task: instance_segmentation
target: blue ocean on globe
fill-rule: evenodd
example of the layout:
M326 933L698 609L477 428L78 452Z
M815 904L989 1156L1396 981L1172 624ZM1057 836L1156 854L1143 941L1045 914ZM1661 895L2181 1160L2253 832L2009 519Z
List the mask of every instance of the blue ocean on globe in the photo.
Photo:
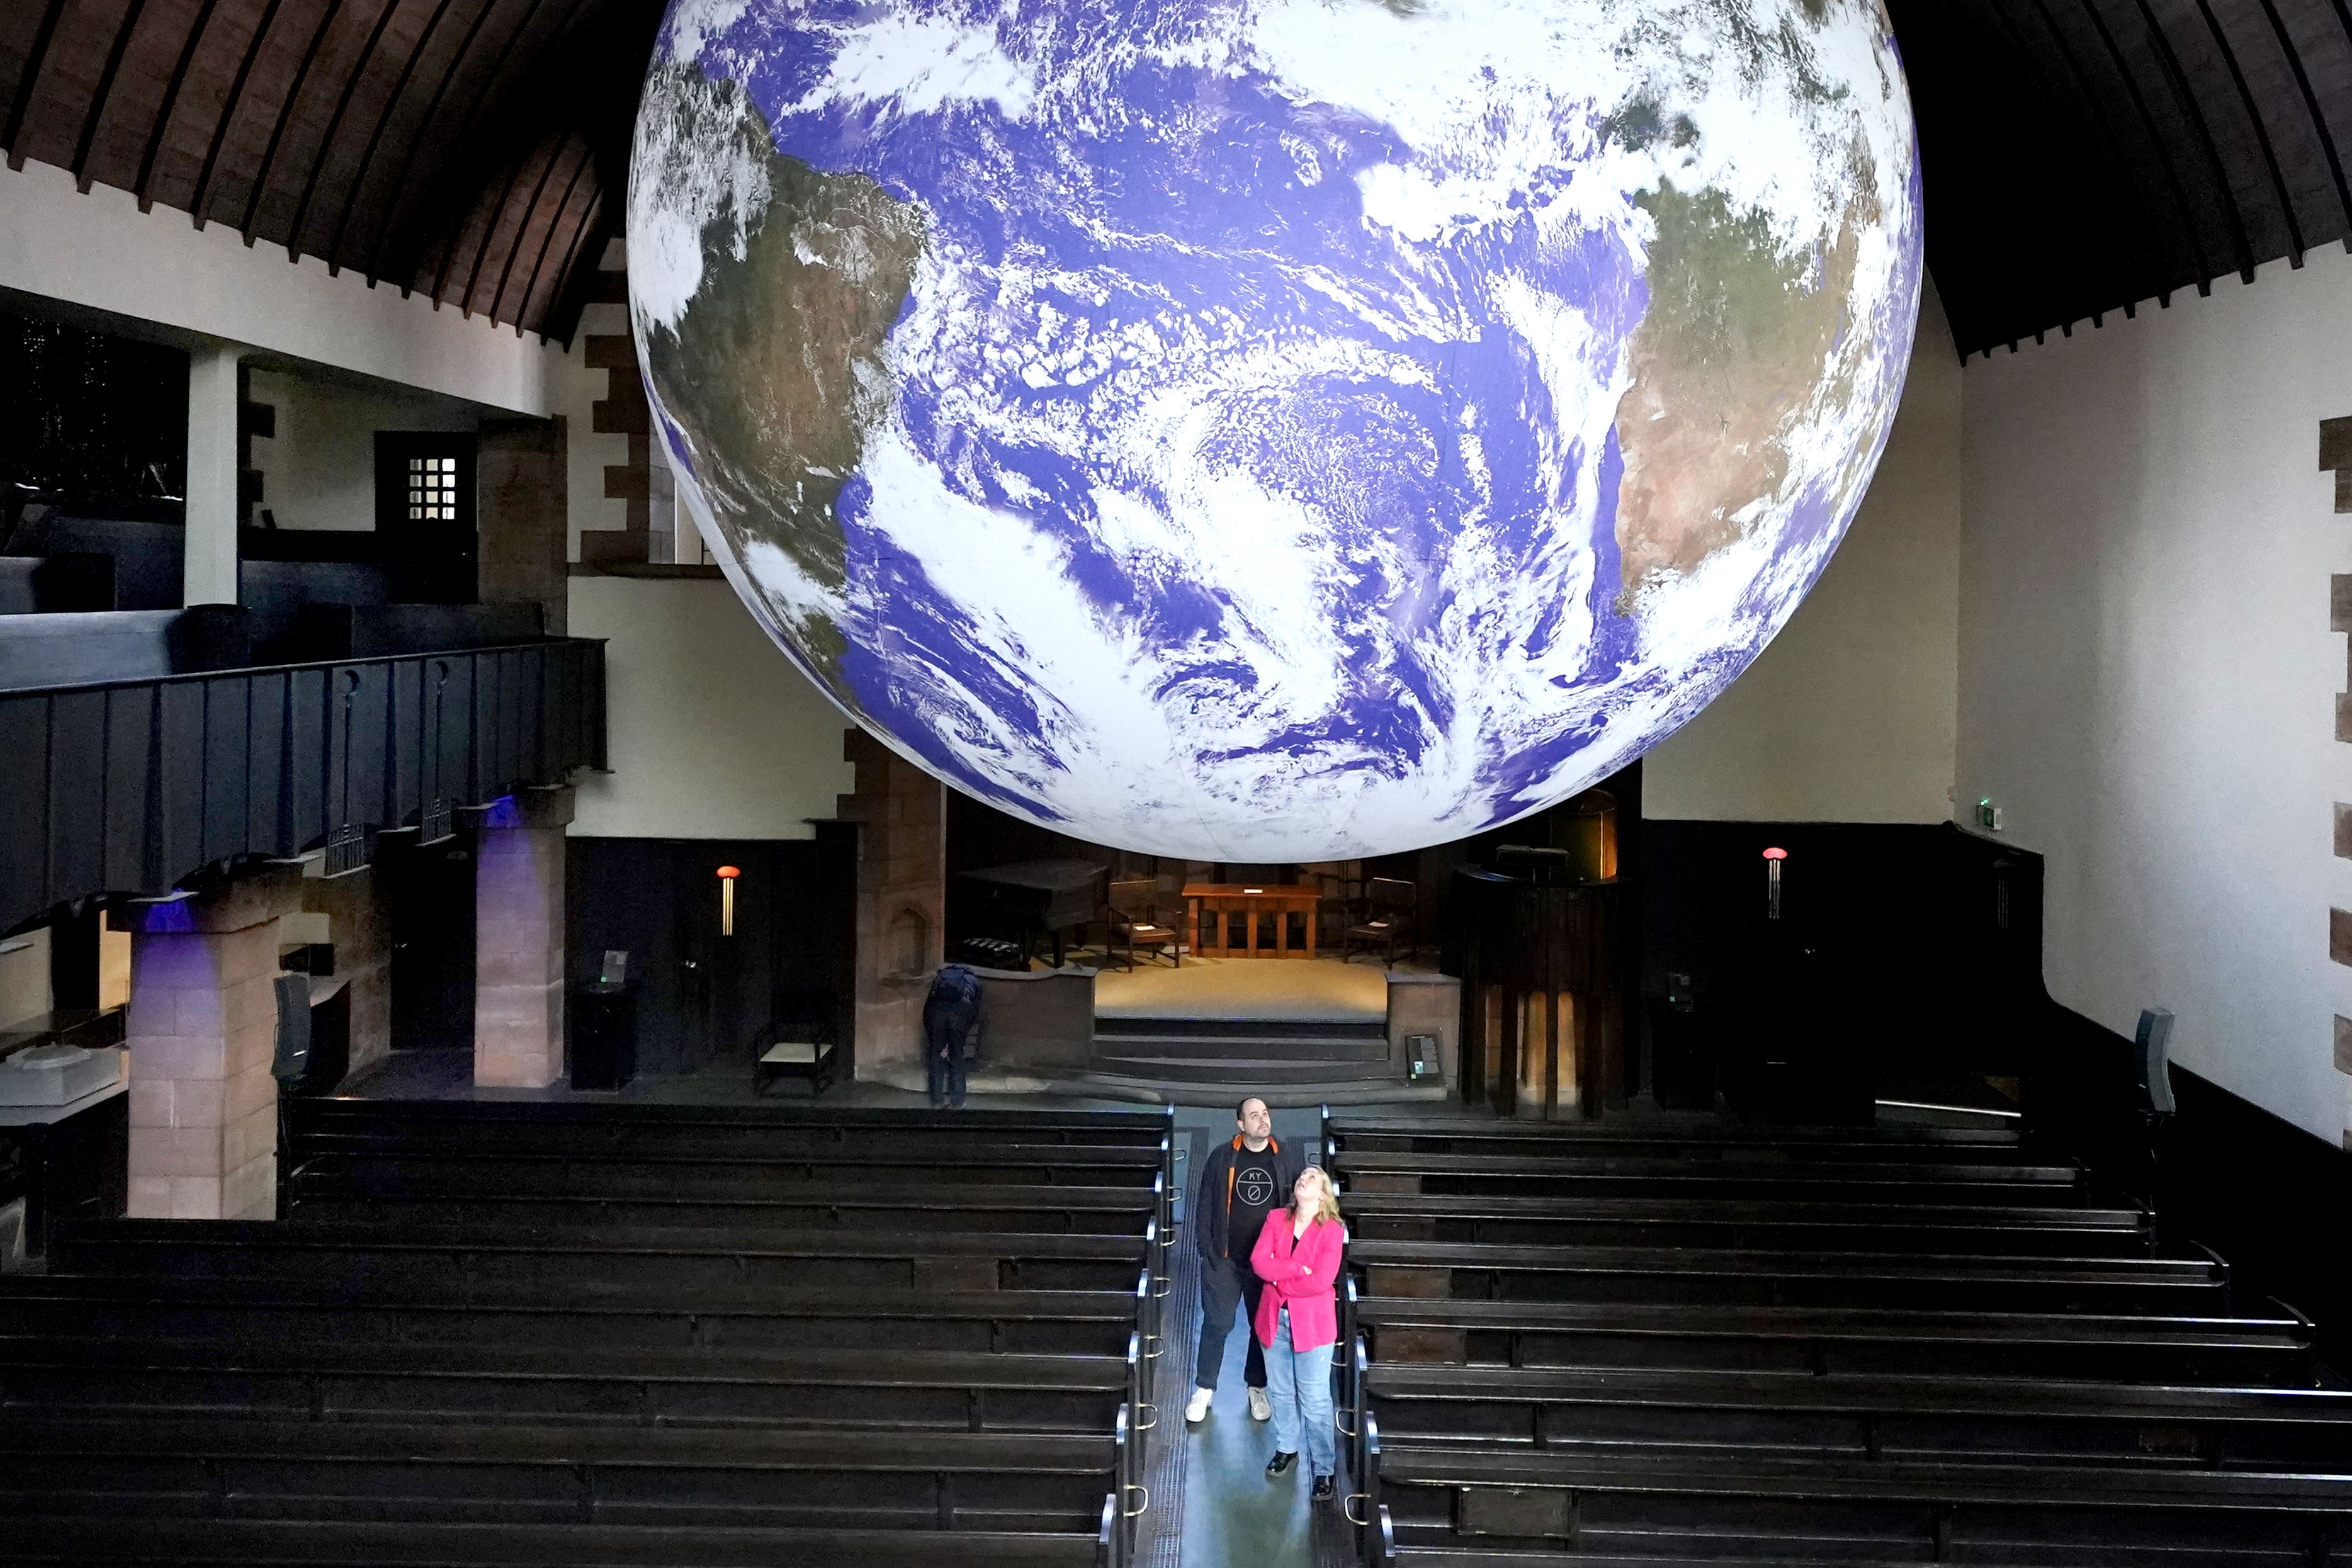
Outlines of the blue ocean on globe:
M1085 840L1160 854L1257 862L1357 857L1455 839L1542 809L1622 768L1698 711L1759 654L1819 575L1858 506L1891 424L1910 350L1921 277L1919 172L1901 66L1879 0L677 0L664 22L639 120L626 225L633 326L675 491L746 603L818 687L902 756L994 806Z

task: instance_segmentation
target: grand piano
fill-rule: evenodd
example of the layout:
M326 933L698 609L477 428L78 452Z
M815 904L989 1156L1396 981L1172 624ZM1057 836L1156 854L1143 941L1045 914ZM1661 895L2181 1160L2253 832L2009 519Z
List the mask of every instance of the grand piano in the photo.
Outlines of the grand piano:
M1075 858L1023 862L964 873L957 881L950 928L966 935L989 936L1019 942L1024 963L1037 945L1050 941L1055 967L1063 963L1065 935L1082 930L1101 914L1108 866Z

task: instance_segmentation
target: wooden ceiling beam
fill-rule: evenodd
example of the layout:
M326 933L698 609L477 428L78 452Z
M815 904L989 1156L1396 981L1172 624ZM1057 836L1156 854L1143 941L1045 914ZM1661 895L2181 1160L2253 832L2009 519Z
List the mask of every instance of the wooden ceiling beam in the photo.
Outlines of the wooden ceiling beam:
M307 85L327 35L340 16L345 0L326 0L296 71L279 101L276 119L258 166L251 181L239 231L248 247L256 242L256 218L266 193L290 120Z
M219 0L203 0L180 51L163 98L154 115L135 178L133 193L142 213L152 209L152 183L155 167L194 61L204 42Z
M5 152L10 169L21 169L26 160L19 145L30 103L41 82L57 27L67 0L47 0L14 93L5 127L0 127L0 152Z
M345 78L334 109L314 151L294 209L287 226L286 242L290 259L299 261L303 231L319 183L357 89L366 75L388 26L404 0L382 0L377 18Z
M2269 172L2275 201L2287 230L2291 265L2300 267L2305 249L2301 225L2260 105L2250 86L2240 61L2210 0L2194 0L2235 89Z
M369 174L393 117L417 68L455 1L439 0L415 47L406 52L398 76L376 118L353 175L345 191L335 226L323 252L331 275L340 270L342 259L342 245L352 215L359 209ZM488 8L487 2L476 10L476 26ZM461 44L458 52L461 57L465 47Z
M79 191L87 194L91 183L88 172L89 160L131 37L144 8L144 0L127 0L78 136L70 169Z

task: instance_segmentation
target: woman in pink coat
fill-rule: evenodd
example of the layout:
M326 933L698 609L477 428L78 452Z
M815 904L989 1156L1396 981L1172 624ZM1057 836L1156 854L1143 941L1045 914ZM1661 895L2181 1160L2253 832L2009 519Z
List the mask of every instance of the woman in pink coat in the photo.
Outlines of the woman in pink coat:
M1253 1270L1265 1283L1252 1326L1265 1352L1276 1453L1265 1469L1270 1479L1286 1474L1297 1460L1303 1429L1318 1501L1332 1498L1337 1458L1330 1370L1338 1335L1336 1289L1341 1268L1346 1235L1335 1193L1324 1170L1309 1166L1295 1183L1292 1207L1268 1215L1251 1258Z

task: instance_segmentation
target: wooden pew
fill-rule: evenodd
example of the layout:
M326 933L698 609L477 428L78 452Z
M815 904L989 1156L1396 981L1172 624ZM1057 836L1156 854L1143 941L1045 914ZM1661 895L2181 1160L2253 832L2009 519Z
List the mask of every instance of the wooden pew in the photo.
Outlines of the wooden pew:
M2147 1257L2078 1260L1873 1253L1745 1252L1684 1248L1569 1248L1365 1241L1350 1243L1348 1264L1368 1281L1370 1294L1530 1301L2061 1311L2198 1314L2228 1311L2227 1270L2214 1259Z
M1536 1157L1630 1155L1644 1157L1700 1158L1769 1151L1771 1157L1790 1161L1853 1159L2013 1163L2025 1145L2018 1132L2008 1129L1914 1127L1780 1127L1707 1123L1680 1127L1602 1122L1395 1119L1331 1113L1327 1107L1322 1124L1326 1148L1350 1154L1379 1153L1474 1154Z
M1568 1451L1670 1443L1684 1450L1847 1458L1859 1460L2021 1460L2035 1458L2169 1467L2352 1472L2352 1390L2198 1387L2075 1379L1926 1379L1907 1375L1628 1369L1458 1367L1384 1364L1370 1367L1366 1393L1388 1445L1454 1443Z
M248 1414L272 1419L338 1421L420 1419L684 1426L704 1425L1034 1432L1109 1432L1138 1383L1136 1350L1125 1357L874 1348L777 1353L589 1349L574 1345L361 1344L335 1341L135 1340L63 1334L0 1339L0 1412Z
M1649 1197L1700 1202L1833 1198L1846 1203L2081 1206L2087 1196L2080 1170L2073 1166L1979 1163L1908 1163L1853 1160L1790 1162L1748 1149L1705 1160L1642 1157L1549 1158L1455 1154L1341 1153L1332 1161L1346 1197L1357 1194L1541 1196L1584 1198Z
M322 1181L305 1181L298 1186L297 1202L278 1223L293 1228L332 1228L388 1223L509 1225L523 1228L741 1229L860 1228L897 1230L997 1231L1139 1236L1156 1225L1162 1206L1159 1193L1139 1188L941 1185L877 1191L856 1184L837 1184L790 1196L700 1199L655 1196L615 1197L556 1194L469 1194L465 1196L337 1195Z
M757 1151L835 1148L889 1151L918 1136L928 1145L989 1148L1013 1144L1155 1149L1171 1134L1167 1112L1046 1112L969 1109L952 1112L781 1104L699 1106L632 1102L403 1101L352 1097L302 1099L292 1108L296 1136L305 1142L328 1135L406 1142L445 1135L478 1140L493 1127L499 1146L542 1152L595 1140L617 1153L688 1154L724 1149L730 1141Z
M1103 1499L1126 1484L1123 1422L1118 1435L813 1431L706 1427L286 1422L265 1420L43 1416L16 1417L0 1430L0 1512L196 1518L421 1519L892 1531L997 1529L1068 1534L1092 1531Z
M572 1151L532 1154L489 1150L477 1144L461 1149L403 1147L378 1151L307 1155L296 1176L299 1183L341 1181L353 1192L548 1193L617 1196L751 1196L800 1186L849 1186L884 1192L944 1185L1154 1188L1164 1177L1159 1151L1013 1145L992 1149L863 1150L838 1154L643 1156Z
M297 1281L174 1281L14 1276L0 1280L0 1330L23 1335L71 1333L249 1343L294 1336L346 1343L562 1344L592 1347L770 1352L864 1348L881 1339L908 1349L1122 1355L1137 1328L1138 1291L987 1291L710 1290L681 1301L677 1291L617 1291L558 1281L483 1289L462 1303L426 1291L401 1291L395 1281L365 1300Z
M9 1561L25 1563L105 1565L268 1565L271 1568L646 1568L656 1564L693 1564L697 1568L1118 1568L1116 1501L1107 1494L1093 1534L988 1530L864 1531L699 1528L673 1525L542 1523L525 1525L419 1521L176 1520L31 1516L9 1520Z
M609 1286L667 1286L681 1291L759 1286L921 1290L1105 1291L1132 1285L1139 1270L1157 1261L1156 1230L1137 1238L989 1232L845 1230L525 1229L485 1225L384 1225L352 1230L267 1223L116 1220L68 1223L58 1228L50 1254L52 1270L79 1275L142 1276L155 1280L260 1279L315 1281L362 1294L394 1281L401 1291L440 1290L459 1300L476 1287L570 1275Z
M414 1102L329 1098L297 1101L289 1110L289 1144L284 1163L292 1176L323 1156L406 1154L476 1159L497 1154L691 1161L739 1158L758 1162L803 1158L866 1166L910 1162L938 1152L993 1157L1008 1150L1062 1150L1070 1160L1091 1149L1111 1155L1155 1155L1166 1194L1178 1190L1172 1112L943 1112L778 1106L688 1106L598 1103ZM1131 1185L1120 1177L1101 1185Z
M1910 1251L2083 1257L2146 1254L2155 1247L2152 1219L2140 1206L2069 1207L2050 1206L1921 1206L1843 1203L1832 1197L1772 1201L1727 1200L1699 1205L1665 1198L1567 1198L1525 1196L1354 1194L1346 1202L1351 1238L1362 1240L1510 1244L1683 1246L1732 1250Z
M1591 1552L1668 1552L1739 1560L1832 1554L1938 1561L2100 1563L2161 1562L2170 1568L2234 1568L2308 1563L2352 1544L2352 1477L2126 1465L1889 1462L1862 1467L1842 1459L1715 1458L1659 1448L1600 1456L1382 1441L1363 1508L1388 1508L1399 1544L1507 1546Z
M288 1223L111 1222L60 1232L48 1277L0 1280L0 1511L71 1521L195 1522L151 1561L205 1560L211 1526L252 1521L311 1530L244 1542L243 1561L373 1561L347 1530L385 1520L509 1531L444 1542L446 1560L593 1561L600 1551L682 1568L674 1530L697 1531L747 1561L909 1563L1004 1560L975 1533L1020 1536L1038 1560L1126 1568L1148 1496L1139 1482L1155 1371L1176 1166L1168 1114L995 1117L681 1107L296 1103ZM67 1528L30 1560L110 1561L104 1535ZM659 1524L666 1535L552 1542L533 1532L584 1524L616 1531ZM941 1537L939 1552L899 1537Z
M1786 1370L1820 1375L1888 1373L1941 1376L2071 1376L2201 1384L2311 1385L2316 1377L2308 1322L2286 1314L2179 1316L1798 1307L1457 1301L1363 1297L1348 1308L1378 1362L1466 1365Z

